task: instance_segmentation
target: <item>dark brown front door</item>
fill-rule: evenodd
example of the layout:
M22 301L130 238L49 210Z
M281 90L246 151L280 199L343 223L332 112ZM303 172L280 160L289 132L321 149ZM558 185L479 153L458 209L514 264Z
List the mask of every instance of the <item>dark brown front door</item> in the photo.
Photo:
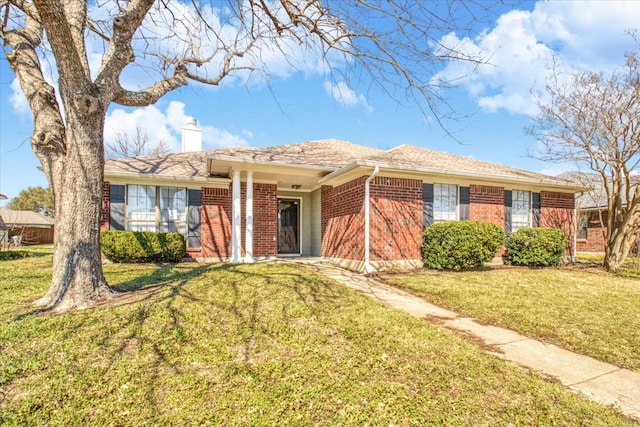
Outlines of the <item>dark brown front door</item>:
M299 209L300 201L293 199L278 199L278 254L287 255L300 254L299 225Z

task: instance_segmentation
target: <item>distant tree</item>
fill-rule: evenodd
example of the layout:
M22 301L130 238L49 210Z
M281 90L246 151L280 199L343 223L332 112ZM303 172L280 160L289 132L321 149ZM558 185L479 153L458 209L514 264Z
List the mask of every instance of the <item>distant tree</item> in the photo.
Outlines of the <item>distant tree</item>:
M168 141L163 139L158 141L154 146L150 141L146 132L138 125L136 127L135 134L131 135L125 132L117 132L112 140L105 143L105 158L134 157L166 154L170 152L170 145Z
M589 168L599 176L606 199L607 213L606 218L604 267L614 271L622 266L640 230L640 187L637 183L637 174L640 170L640 50L626 55L626 64L610 73L582 72L574 73L569 80L563 80L555 68L546 86L548 100L537 99L536 103L540 109L540 113L526 132L536 137L543 148L538 154L541 159L553 161L570 161Z
M14 210L25 210L37 212L50 217L54 217L54 211L53 196L50 189L38 186L36 187L29 187L19 192L19 195L11 199L7 205L8 208Z
M490 17L501 1L336 0L332 1L312 0L100 0L0 0L0 37L8 61L32 110L34 127L30 143L50 183L55 200L56 236L51 287L36 304L59 311L87 307L114 296L102 273L99 231L104 175L104 127L107 110L113 104L131 107L151 106L167 94L189 84L218 85L235 77L243 81L253 75L266 79L275 72L268 66L270 58L279 58L278 67L323 69L336 79L365 82L379 87L394 99L416 101L437 120L455 110L446 107L441 89L449 83L432 79L447 61L482 62L482 58L466 54L461 47L442 44L440 38L454 31L470 35L478 20ZM136 83L124 86L128 74ZM51 68L56 74L53 80L46 78Z

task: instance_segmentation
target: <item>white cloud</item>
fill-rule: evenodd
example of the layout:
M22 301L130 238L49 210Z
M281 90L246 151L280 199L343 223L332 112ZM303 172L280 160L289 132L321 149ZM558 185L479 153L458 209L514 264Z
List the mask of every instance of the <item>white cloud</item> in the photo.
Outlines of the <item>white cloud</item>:
M21 88L17 78L12 81L11 86L12 92L9 98L12 109L17 113L22 114L30 114L31 112L28 102Z
M623 53L637 48L634 41L625 32L640 27L640 9L635 2L621 1L597 2L593 1L551 2L539 1L532 11L514 10L501 15L494 26L475 39L459 38L454 34L449 34L441 39L443 44L471 54L481 53L490 62L474 71L472 64L451 63L435 76L434 81L449 81L464 88L480 107L487 111L505 110L512 113L525 114L535 114L536 110L531 101L531 90L541 94L553 59L563 73L579 70L605 70L623 63Z
M351 108L359 106L363 107L368 112L372 112L373 108L369 105L365 96L356 94L345 82L339 82L336 84L326 81L323 86L327 94L344 107Z
M113 109L107 115L105 123L105 142L113 139L117 133L124 133L128 135L134 135L138 125L153 143L164 140L169 142L172 151L179 151L181 147L181 130L189 117L185 112L185 104L177 101L171 101L164 112L155 106L133 109L129 111L122 109ZM242 131L242 136L234 134L226 130L219 129L214 126L200 123L197 125L202 129L203 143L203 149L207 149L247 145L247 137L251 136L251 131Z

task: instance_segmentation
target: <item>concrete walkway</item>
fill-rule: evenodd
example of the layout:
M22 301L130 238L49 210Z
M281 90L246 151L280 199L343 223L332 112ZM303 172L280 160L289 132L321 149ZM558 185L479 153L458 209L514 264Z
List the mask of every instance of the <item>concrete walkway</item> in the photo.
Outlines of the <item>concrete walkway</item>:
M510 330L494 326L481 325L471 318L461 317L454 312L438 307L399 289L387 285L378 280L322 262L299 260L304 263L312 265L318 272L366 295L420 318L435 319L447 328L478 338L489 348L489 352L517 364L557 379L565 386L588 397L594 401L607 405L613 405L630 417L640 419L640 373L625 369L565 350L554 345L528 338Z

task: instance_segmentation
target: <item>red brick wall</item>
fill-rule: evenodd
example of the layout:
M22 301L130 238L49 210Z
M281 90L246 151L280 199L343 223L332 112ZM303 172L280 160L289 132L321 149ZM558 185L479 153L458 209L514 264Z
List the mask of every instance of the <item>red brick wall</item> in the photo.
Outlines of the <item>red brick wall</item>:
M371 260L400 260L421 258L422 232L422 180L417 180L381 177L377 177L370 183L370 252ZM334 188L327 186L322 187L321 228L322 232L322 256L356 260L364 260L364 194L366 177L362 177Z
M104 182L103 187L103 194L101 211L100 224L100 231L104 231L109 230L110 226L110 182Z
M232 198L230 189L208 188L202 188L201 193L201 240L202 246L200 254L195 255L207 258L212 257L226 258L231 256L231 240ZM197 251L190 250L189 253L192 254Z
M380 177L376 177L370 184L370 257L371 261L382 260L412 260L421 259L422 233L423 226L422 209L422 181L418 180Z
M605 243L604 231L606 230L607 212L602 212L602 220L605 225L601 226L600 218L598 212L595 211L591 212L587 212L587 239L577 239L577 252L604 252L606 244Z
M364 260L364 184L367 177L362 177L348 183L335 187L323 186L321 195L322 199L321 218L321 234L322 238L321 251L322 256L327 257L357 260Z
M274 184L266 184L254 183L253 198L253 251L254 257L272 257L277 256L277 214L278 210L277 197L277 186ZM243 198L243 228L242 234L243 248L245 243L245 227L244 223L246 216L245 208L246 206L246 183L242 183Z
M470 185L470 192L469 220L478 221L493 223L504 227L504 187Z
M573 193L566 193L542 191L540 198L540 227L549 227L563 229L568 235L571 248L571 253L575 253L574 241L575 219L574 211L575 201Z

